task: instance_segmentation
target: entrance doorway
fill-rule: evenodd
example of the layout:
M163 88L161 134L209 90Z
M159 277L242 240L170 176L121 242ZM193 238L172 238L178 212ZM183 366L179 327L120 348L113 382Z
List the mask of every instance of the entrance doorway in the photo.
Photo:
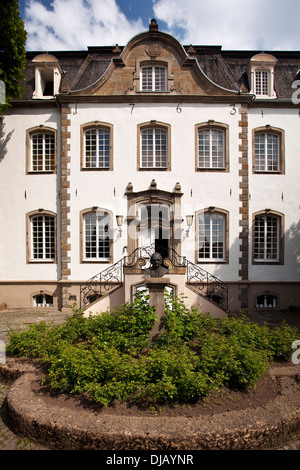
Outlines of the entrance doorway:
M169 257L170 239L170 210L168 205L152 204L150 205L140 207L140 219L139 242L139 247L143 248L149 246L153 247L154 251L160 253L163 259Z

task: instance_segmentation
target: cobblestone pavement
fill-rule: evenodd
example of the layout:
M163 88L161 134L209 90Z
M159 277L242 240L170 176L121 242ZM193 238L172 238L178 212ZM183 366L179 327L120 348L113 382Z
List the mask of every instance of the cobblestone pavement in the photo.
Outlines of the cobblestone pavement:
M55 310L39 309L35 311L24 309L19 309L17 310L0 312L0 340L5 342L7 344L9 336L9 332L12 330L22 330L27 328L30 324L39 323L40 321L53 322L57 324L63 322L67 315ZM16 451L27 450L49 450L39 445L32 442L30 442L27 438L19 437L12 432L7 425L5 406L5 398L9 390L10 386L0 381L0 451L5 450L12 450Z
M55 310L37 309L34 311L27 309L21 309L17 310L0 312L0 340L7 344L9 335L9 331L26 329L31 324L37 323L44 320L48 322L61 323L66 319L67 315ZM26 438L19 437L12 432L7 425L5 411L5 398L9 389L9 385L0 382L0 450L12 450L16 451L27 450L50 450L31 442ZM278 450L300 450L300 428L299 431L289 443L283 446ZM284 319L292 326L297 327L300 333L300 313L297 315L293 315ZM275 319L273 315L270 320L267 316L265 320L275 326L281 322L282 318ZM262 320L260 316L252 320L262 323Z

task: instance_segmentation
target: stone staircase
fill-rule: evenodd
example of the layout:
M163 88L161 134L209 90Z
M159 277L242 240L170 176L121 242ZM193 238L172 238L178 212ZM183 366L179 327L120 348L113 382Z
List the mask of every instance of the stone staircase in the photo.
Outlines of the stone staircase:
M133 251L130 255L124 257L117 262L102 271L80 286L80 306L84 311L89 308L101 299L108 296L114 291L119 288L124 284L125 277L130 273L140 274L142 279L145 273L144 269L150 265L150 260L151 256L155 251L155 243L146 247L138 248ZM185 276L185 286L196 294L225 312L228 312L228 285L202 268L181 256L173 249L169 249L169 257L164 259L164 264L168 269L167 276L174 280L176 276Z

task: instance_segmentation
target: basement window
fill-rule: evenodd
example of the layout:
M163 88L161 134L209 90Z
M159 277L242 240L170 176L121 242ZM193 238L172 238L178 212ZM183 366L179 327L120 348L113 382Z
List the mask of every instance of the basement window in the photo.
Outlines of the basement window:
M259 308L276 308L277 306L277 296L273 295L265 294L257 297L256 302L256 307Z
M38 294L33 297L35 307L53 307L53 298L51 295L45 294Z

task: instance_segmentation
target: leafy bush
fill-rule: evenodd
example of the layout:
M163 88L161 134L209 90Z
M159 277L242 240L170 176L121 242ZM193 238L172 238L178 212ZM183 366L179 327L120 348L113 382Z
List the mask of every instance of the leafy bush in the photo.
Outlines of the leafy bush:
M93 400L105 407L115 400L163 404L181 402L194 402L224 385L242 390L255 386L257 381L266 371L271 360L281 357L288 358L292 351L291 344L297 337L297 331L286 325L272 330L267 327L252 323L245 318L228 317L223 319L215 319L209 314L203 314L195 308L189 310L184 303L184 299L169 299L166 305L165 330L154 343L148 338L156 317L153 307L149 306L147 297L137 296L134 302L120 306L113 311L96 316L84 317L81 311L74 308L73 315L62 324L57 326L43 322L30 326L28 330L11 334L7 352L13 355L37 358L41 358L48 363L47 381L53 389L63 393L78 393L87 392Z

